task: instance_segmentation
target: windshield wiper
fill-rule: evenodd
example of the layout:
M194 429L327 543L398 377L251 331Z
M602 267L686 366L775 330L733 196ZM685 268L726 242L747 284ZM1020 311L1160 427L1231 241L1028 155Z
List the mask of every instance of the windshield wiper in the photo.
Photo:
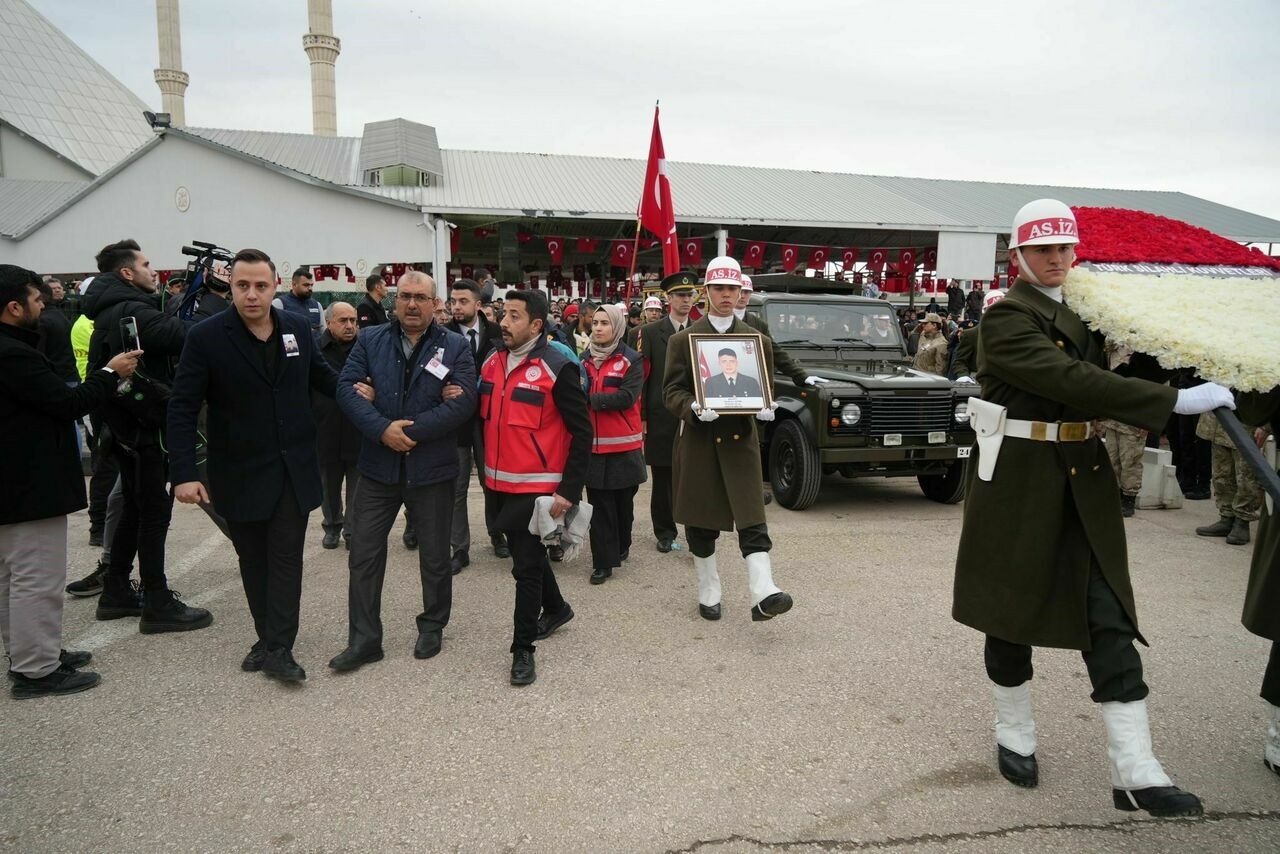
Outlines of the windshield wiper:
M804 346L816 349L825 349L822 344L806 339L788 339L773 342L780 346Z
M871 346L875 346L872 342L864 340L865 339L854 337L838 337L831 339L833 342L842 343L850 343L865 344Z

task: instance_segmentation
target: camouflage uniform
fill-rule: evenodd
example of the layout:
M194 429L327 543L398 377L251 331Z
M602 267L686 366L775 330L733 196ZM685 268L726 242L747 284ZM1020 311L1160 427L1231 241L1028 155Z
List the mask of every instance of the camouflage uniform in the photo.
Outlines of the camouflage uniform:
M1212 413L1205 413L1200 416L1196 431L1198 437L1212 442L1212 488L1220 516L1224 518L1234 518L1244 522L1252 522L1258 520L1263 498L1262 489L1240 451L1236 448Z
M921 334L913 364L914 368L931 373L945 375L947 371L948 355L948 339L938 331L932 334Z
M1112 420L1103 420L1098 422L1112 466L1116 473L1122 494L1126 496L1136 496L1140 491L1142 480L1143 456L1146 445L1147 431Z

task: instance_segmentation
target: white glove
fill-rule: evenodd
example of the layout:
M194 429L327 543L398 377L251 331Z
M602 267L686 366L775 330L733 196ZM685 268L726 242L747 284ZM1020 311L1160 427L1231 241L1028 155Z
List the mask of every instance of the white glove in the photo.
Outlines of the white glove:
M962 384L976 384L976 381L973 377L965 375L957 378L955 382Z
M827 379L819 376L811 376L806 377L804 381L805 385L815 387L821 384L825 384L831 381Z
M1224 406L1232 410L1236 408L1233 396L1228 389L1218 384L1209 382L1192 388L1179 390L1177 400L1174 407L1174 413L1181 415L1192 415L1205 413Z
M758 412L757 412L755 417L762 422L771 422L775 420L775 411L778 405L775 401L769 407L763 408Z
M713 410L707 409L703 409L695 400L691 404L691 408L697 418L704 423L709 423L715 420L719 417L719 413Z

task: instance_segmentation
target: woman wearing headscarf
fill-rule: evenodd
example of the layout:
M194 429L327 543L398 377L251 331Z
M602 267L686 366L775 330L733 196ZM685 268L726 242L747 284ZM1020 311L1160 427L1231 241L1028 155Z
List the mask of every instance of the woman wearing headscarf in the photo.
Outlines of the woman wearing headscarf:
M621 342L627 326L621 306L605 305L597 309L592 318L590 342L582 357L584 387L587 394L594 435L591 459L586 483L588 500L593 508L590 532L593 570L590 580L594 585L604 583L627 557L631 543L634 497L640 484L646 479L640 404L645 375L645 363L640 354Z

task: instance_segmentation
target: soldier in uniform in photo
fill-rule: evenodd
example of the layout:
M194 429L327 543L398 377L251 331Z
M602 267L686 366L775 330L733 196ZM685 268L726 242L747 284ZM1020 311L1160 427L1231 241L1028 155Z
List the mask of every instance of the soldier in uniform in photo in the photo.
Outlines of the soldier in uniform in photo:
M690 334L749 335L759 341L761 361L765 367L763 383L771 380L773 360L772 343L733 315L741 287L741 272L737 261L724 255L713 259L706 270L707 315L670 339L664 382L665 406L678 423L672 454L675 520L684 523L697 575L699 614L708 621L721 618L721 586L714 547L721 531L737 531L740 550L747 563L752 621L765 621L790 610L793 598L774 585L770 555L771 546L761 488L763 481L756 421L774 421L774 407L765 407L751 414L722 416L697 402L694 383L699 381L699 370L690 351Z
M760 382L754 377L744 373L740 369L738 350L733 347L727 346L717 349L716 354L720 372L712 375L704 382L704 394L706 398L761 398L763 394Z
M664 376L670 338L690 324L690 315L697 289L697 277L685 271L666 276L661 283L669 304L669 314L642 326L629 330L624 338L626 345L640 353L649 365L641 401L641 417L645 432L644 455L652 476L650 512L657 550L662 553L671 552L678 533L672 509L672 448L679 420L668 412L664 403Z
M1108 370L1101 333L1091 332L1064 300L1061 287L1073 263L1077 233L1073 212L1060 201L1044 199L1026 204L1014 217L1009 254L1018 265L1019 281L983 316L979 329L977 378L984 394L969 400L979 447L970 465L954 588L953 618L985 634L985 665L994 690L998 769L1015 786L1037 786L1036 731L1031 708L1032 648L1038 646L1080 650L1106 727L1114 807L1127 811L1144 810L1155 816L1201 815L1201 800L1175 786L1153 753L1145 699L1148 693L1135 640L1141 641L1130 579L1119 488L1107 454L1088 422L1104 417L1159 431L1172 413L1205 412L1235 403L1226 388L1210 383L1182 392L1139 376L1165 377L1150 356L1135 355L1122 373Z

